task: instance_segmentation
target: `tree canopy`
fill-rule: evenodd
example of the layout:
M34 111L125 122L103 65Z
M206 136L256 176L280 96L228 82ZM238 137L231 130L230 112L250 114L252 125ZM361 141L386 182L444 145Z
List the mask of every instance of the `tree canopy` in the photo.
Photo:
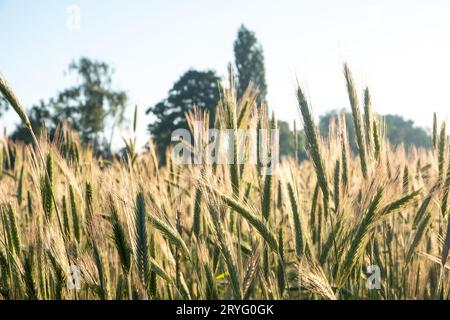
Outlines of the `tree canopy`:
M53 131L57 124L56 123L57 120L52 118L51 113L51 100L47 103L42 100L37 104L33 106L29 110L28 115L33 130L37 135L41 134L43 129L47 128L52 131ZM14 140L18 140L22 141L26 143L32 143L32 139L30 135L28 130L21 123L15 130L10 137Z
M206 71L189 70L181 76L169 91L167 98L161 101L147 110L147 114L152 114L157 119L148 126L148 130L155 139L161 159L164 161L165 150L170 143L172 133L175 129L188 128L185 113L197 105L201 110L208 110L210 113L210 121L213 121L215 114L215 110L220 97L219 90L220 79L215 72L210 70Z
M392 145L396 146L403 143L407 149L412 146L428 148L431 147L431 139L426 131L422 128L414 126L413 121L404 119L403 117L396 115L386 115L381 117L384 121L386 130L385 131L386 136ZM353 151L357 150L355 130L352 118L352 114L348 112L345 112L345 118L347 126L347 134L349 138L350 147ZM333 110L320 117L319 125L320 131L323 136L327 136L328 134L330 121L333 117L337 117L340 112Z
M294 131L289 128L288 122L282 121L278 121L279 137L279 148L281 157L286 156L295 156ZM297 159L302 160L307 157L306 152L304 147L305 145L304 135L302 131L297 131Z
M402 117L397 115L385 115L384 118L386 125L386 134L388 138L392 145L398 145L402 143L407 147L414 145L419 147L431 148L431 139L427 132L422 128L414 126L414 122L410 120L406 120Z
M44 124L51 132L60 123L65 122L78 132L83 143L90 144L98 151L104 151L107 138L105 132L107 128L113 130L116 125L122 123L128 95L123 91L114 91L111 86L113 72L110 66L104 62L83 58L69 64L69 73L77 76L78 84L64 90L47 102L42 101L30 109L29 114L30 120L35 130L39 133ZM29 142L29 137L22 125L13 134L13 138Z
M251 31L243 25L239 28L237 38L234 44L234 48L235 64L237 69L238 83L238 95L241 96L251 82L252 83L259 88L259 100L258 102L266 100L267 88L265 76L265 71L263 50L261 44L258 43L255 33Z

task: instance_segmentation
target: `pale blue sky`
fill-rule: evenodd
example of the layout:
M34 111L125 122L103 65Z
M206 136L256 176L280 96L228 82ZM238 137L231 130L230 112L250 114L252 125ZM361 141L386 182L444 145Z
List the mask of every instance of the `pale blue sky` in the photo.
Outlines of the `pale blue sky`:
M127 91L131 99L130 105L138 103L141 113L140 121L142 133L150 119L144 113L145 109L162 99L179 76L190 68L203 69L212 68L224 77L228 61L233 61L233 44L239 24L243 24L255 31L264 48L270 105L283 120L299 119L294 94L296 76L306 89L317 116L330 109L349 107L342 74L342 64L344 60L349 62L360 90L367 84L372 92L374 110L380 113L395 113L414 120L420 125L430 126L433 111L437 111L442 118L446 117L449 104L448 92L450 88L450 0L421 1L359 1L355 0L327 1L200 0L182 1L121 1L117 0L59 1L0 0L0 69L27 107L42 98L46 99L74 81L63 74L70 61L81 56L105 60L116 69L114 81L116 87ZM71 30L66 25L69 16L66 9L71 5L77 5L81 10L81 30ZM0 128L11 124L17 118L11 114L1 120Z

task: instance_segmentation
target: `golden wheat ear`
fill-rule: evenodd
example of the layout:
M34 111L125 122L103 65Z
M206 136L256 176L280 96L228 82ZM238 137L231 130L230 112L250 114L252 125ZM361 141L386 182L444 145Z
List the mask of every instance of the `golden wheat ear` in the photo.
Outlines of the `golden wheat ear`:
M28 116L26 114L25 110L22 106L18 99L4 77L0 74L0 91L2 94L6 99L17 114L18 114L22 121L25 126L30 130L31 126Z
M25 110L17 97L12 89L8 84L5 78L0 74L0 90L1 94L5 97L14 110L19 116L23 123L23 124L28 130L39 155L44 168L45 172L44 180L47 185L51 185L51 181L50 174L48 168L47 162L44 158L43 154L38 141L34 132L32 128L31 123L27 115ZM64 233L56 199L53 190L49 189L49 202L52 202L57 216L59 228L61 233L64 238Z

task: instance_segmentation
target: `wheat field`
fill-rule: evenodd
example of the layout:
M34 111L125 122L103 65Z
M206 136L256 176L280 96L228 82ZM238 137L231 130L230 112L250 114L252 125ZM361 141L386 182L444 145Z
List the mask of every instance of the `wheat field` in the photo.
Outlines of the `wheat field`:
M95 156L91 148L80 145L76 134L62 124L51 140L45 133L35 138L24 109L4 79L0 80L0 90L34 137L34 145L25 145L1 138L0 150L0 299L333 299L384 299L450 299L448 252L450 247L449 205L450 165L445 123L439 124L435 114L433 122L433 150L390 146L385 136L382 118L372 111L369 89L359 95L349 69L344 65L344 77L353 118L353 123L346 123L343 116L331 123L327 138L319 133L307 100L299 85L297 91L299 118L303 126L309 160L299 162L294 155L282 159L276 174L263 174L265 167L258 159L257 164L175 164L167 150L167 164L161 167L154 143L150 141L146 149L138 152L133 139L126 140L126 157L107 160ZM222 97L215 120L216 127L222 129L277 128L275 115L269 115L265 105L256 105L256 91L251 88L238 100L232 80L228 88L223 88ZM209 115L196 109L187 115L190 124L203 123L203 130L208 129ZM358 153L350 152L346 126L355 126ZM246 143L235 136L234 144Z

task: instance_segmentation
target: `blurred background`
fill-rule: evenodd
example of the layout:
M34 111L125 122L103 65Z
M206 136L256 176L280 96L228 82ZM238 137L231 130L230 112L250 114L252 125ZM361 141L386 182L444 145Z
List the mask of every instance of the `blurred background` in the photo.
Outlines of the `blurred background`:
M447 94L450 82L450 1L352 1L266 1L262 0L230 1L142 1L138 0L50 1L0 0L0 70L34 118L36 127L44 122L49 129L58 121L70 119L85 141L96 145L121 143L120 137L130 133L135 104L138 106L138 145L144 145L151 133L161 141L167 141L167 130L183 122L171 113L183 111L196 103L211 109L218 88L212 88L208 101L202 94L207 87L227 78L227 66L231 62L239 78L239 88L245 88L251 79L261 90L261 98L285 125L285 130L292 130L293 119L299 121L295 91L297 79L305 87L317 120L326 125L331 111L349 108L342 67L344 61L348 62L354 74L361 99L366 85L370 89L373 110L382 115L390 115L386 123L391 123L390 139L395 143L405 142L427 147L433 112L437 112L439 119L446 119L449 101ZM6 128L8 134L21 138L17 117L3 105L0 117L0 129ZM193 84L186 92L180 93L186 84Z

